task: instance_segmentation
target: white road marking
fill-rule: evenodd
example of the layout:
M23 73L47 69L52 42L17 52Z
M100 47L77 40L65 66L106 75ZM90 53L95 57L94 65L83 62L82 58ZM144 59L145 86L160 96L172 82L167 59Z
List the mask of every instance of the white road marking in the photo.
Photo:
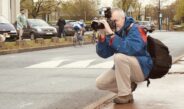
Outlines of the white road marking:
M98 68L112 68L114 64L113 60L109 60L104 62L98 63L100 64L90 65L93 61L94 63L96 59L92 59L77 61L72 62L68 64L60 66L59 65L66 61L67 61L67 59L63 59L61 60L56 60L48 61L36 64L26 67L27 68L95 68L93 69ZM184 61L178 61L177 63L172 65L172 68L168 71L171 72L184 72Z
M67 60L52 60L54 61L49 61L37 64L26 67L27 68L57 68L59 64L60 64L65 61Z
M25 103L21 105L20 108L21 109L29 106L35 104L33 103Z
M184 61L184 57L179 60Z
M95 65L88 67L90 68L112 68L114 64L113 60L109 61L108 61Z
M171 72L184 72L184 64L173 64L170 70L168 71Z
M60 68L86 68L89 64L95 60L96 59L92 59L88 60L85 60L73 62L69 64L59 67Z

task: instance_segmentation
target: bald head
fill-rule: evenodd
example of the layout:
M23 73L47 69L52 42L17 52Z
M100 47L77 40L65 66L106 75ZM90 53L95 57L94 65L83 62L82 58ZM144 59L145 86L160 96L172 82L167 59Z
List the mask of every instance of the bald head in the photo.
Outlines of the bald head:
M119 8L113 8L112 10L111 8L112 15L111 20L115 21L117 28L118 29L119 29L124 26L125 16L125 14L123 10Z
M112 14L116 14L118 18L119 17L120 18L125 17L125 14L123 10L119 8L112 8L111 10Z

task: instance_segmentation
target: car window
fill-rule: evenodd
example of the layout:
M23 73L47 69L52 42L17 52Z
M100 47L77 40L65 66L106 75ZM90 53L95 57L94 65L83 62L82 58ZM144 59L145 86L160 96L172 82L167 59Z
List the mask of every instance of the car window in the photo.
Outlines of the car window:
M0 17L0 23L9 23L9 21L2 17Z
M28 22L30 25L31 26L35 27L36 26L49 26L49 24L44 21L40 19L29 19Z

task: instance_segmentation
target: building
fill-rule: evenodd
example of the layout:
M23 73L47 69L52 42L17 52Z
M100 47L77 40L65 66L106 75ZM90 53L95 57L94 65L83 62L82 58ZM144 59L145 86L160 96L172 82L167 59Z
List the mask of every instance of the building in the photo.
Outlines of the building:
M0 15L4 17L10 21L12 23L14 23L16 19L17 14L19 14L20 10L20 0L0 0Z

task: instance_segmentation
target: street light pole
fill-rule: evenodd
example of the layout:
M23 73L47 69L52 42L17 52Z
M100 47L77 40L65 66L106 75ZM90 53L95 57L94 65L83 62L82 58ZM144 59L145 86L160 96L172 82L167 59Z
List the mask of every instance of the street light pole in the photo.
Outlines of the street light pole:
M159 30L161 30L161 27L160 22L161 24L160 19L160 0L159 0L158 9L158 18Z

